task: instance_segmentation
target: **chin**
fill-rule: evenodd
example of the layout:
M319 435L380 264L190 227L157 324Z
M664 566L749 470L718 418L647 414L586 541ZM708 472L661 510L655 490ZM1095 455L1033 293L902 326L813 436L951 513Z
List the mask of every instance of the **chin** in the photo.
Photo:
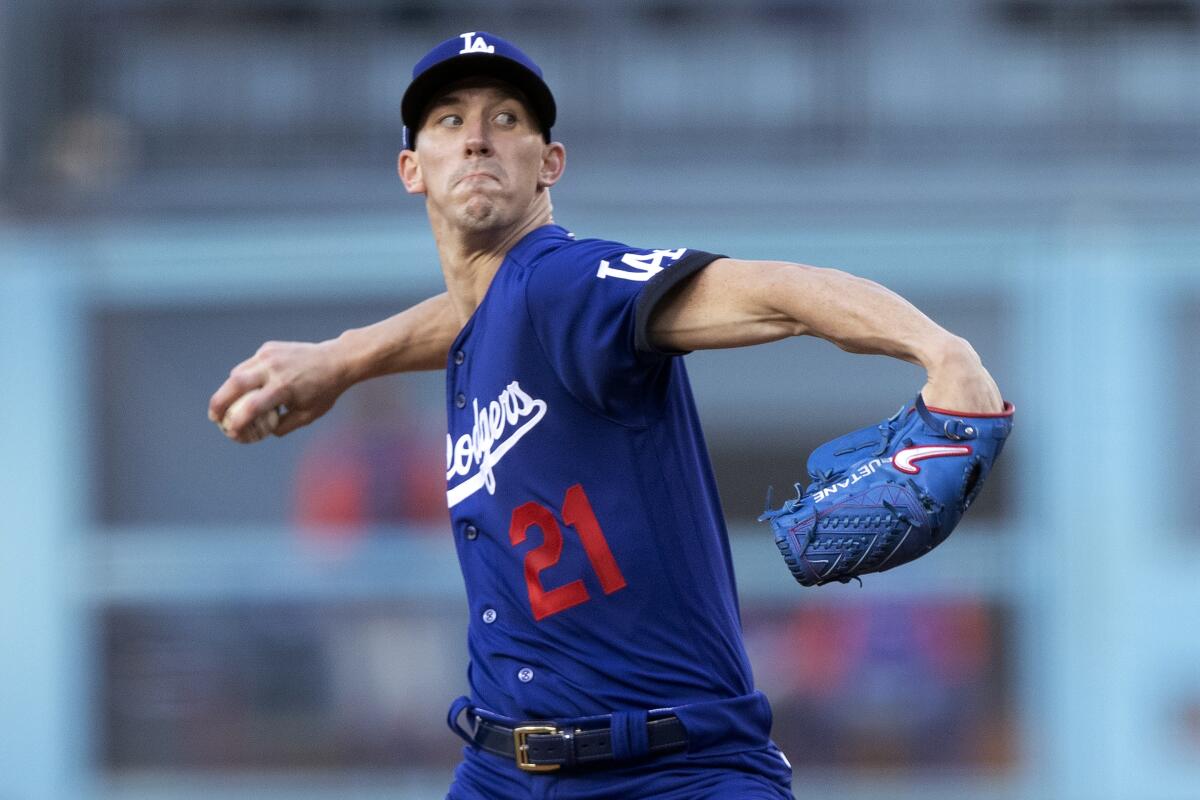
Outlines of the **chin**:
M464 207L459 215L460 223L466 228L472 230L484 230L493 228L502 224L501 216L497 207L494 203L479 198L473 200Z

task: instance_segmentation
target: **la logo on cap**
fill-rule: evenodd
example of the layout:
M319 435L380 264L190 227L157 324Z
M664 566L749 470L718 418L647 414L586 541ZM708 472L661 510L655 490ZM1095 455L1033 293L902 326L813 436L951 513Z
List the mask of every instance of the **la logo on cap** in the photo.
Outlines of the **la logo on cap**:
M459 35L464 41L464 46L459 52L460 54L473 53L489 53L494 54L495 47L486 43L481 36L476 37L476 32L468 32Z

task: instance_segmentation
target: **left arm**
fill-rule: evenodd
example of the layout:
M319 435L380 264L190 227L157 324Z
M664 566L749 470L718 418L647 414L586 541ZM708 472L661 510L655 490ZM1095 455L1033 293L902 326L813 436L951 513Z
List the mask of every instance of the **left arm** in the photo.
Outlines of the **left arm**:
M649 339L656 348L681 351L735 347L763 343L803 334L826 339L847 352L890 356L924 367L928 379L921 393L927 405L964 412L997 413L1004 407L999 390L968 341L943 329L898 294L874 282L837 270L782 262L717 259L661 301L649 322Z

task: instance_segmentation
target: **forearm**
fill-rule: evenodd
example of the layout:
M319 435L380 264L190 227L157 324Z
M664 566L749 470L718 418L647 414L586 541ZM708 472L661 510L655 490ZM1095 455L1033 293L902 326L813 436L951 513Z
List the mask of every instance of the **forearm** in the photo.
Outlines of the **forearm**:
M388 374L445 368L449 348L461 327L451 307L447 293L442 293L419 303L389 318L365 327L347 330L331 343L343 354L349 381L353 383Z

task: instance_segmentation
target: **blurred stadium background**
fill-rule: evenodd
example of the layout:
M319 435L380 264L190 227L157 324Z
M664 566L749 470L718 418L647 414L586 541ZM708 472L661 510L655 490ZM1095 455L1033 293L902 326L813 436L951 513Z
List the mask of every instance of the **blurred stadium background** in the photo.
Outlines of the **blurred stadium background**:
M581 234L842 267L888 284L973 342L1018 410L1016 434L981 502L950 543L916 564L855 586L800 590L781 563L766 529L753 523L768 484L788 486L817 442L887 414L920 385L916 369L806 341L688 357L729 517L755 675L776 706L776 737L796 766L797 797L1112 800L1200 799L1200 438L1191 403L1200 390L1200 4L1191 0L751 0L543 2L536 0L0 0L0 800L441 798L459 747L442 722L447 701L465 689L464 602L437 481L442 464L443 397L436 373L358 386L315 427L249 448L227 443L204 417L208 395L265 339L322 339L382 317L440 289L440 277L420 201L405 196L394 174L400 98L413 62L434 43L469 29L512 37L542 64L561 104L556 136L569 146L568 176L554 191L558 221Z

